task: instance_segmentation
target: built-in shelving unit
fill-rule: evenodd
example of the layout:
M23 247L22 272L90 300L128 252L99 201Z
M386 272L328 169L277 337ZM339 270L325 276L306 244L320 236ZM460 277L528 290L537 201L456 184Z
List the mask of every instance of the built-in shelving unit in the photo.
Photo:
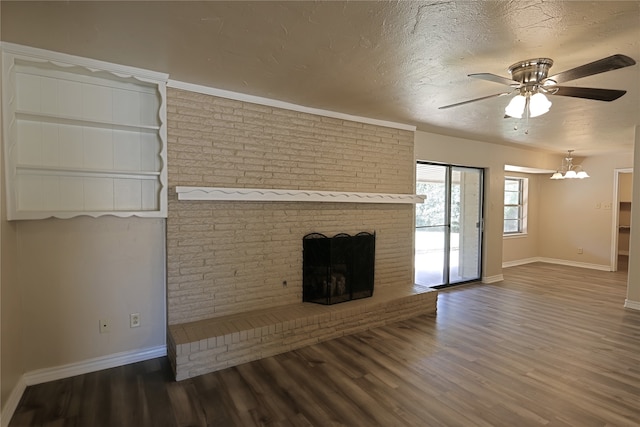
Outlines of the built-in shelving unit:
M3 44L3 109L8 219L69 218L80 215L99 216L103 215L165 217L167 208L166 133L166 75L28 48Z
M631 225L631 201L622 201L619 203L618 222L619 222L618 229L618 253L622 255L629 255L629 244Z

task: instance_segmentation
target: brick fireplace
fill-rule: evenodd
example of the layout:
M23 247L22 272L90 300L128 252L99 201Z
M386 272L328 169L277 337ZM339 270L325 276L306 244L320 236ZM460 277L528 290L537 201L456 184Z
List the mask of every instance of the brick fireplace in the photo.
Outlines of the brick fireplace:
M355 234L364 229L376 230L375 289L411 286L413 282L412 243L414 205L404 204L178 200L175 188L179 186L211 187L309 189L331 191L407 194L413 193L413 132L409 131L269 107L170 88L167 95L169 197L167 227L167 305L169 329L169 344L174 343L182 326L299 304L302 299L302 258L301 237L311 232L333 235L343 232ZM227 366L247 359L227 357Z

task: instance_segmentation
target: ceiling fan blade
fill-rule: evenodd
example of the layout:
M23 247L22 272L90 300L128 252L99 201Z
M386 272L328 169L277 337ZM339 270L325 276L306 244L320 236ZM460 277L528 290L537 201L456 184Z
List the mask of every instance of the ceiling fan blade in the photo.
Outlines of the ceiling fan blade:
M507 85L515 88L521 86L521 83L514 80L497 75L489 73L474 73L467 76L488 81Z
M490 95L461 102L444 106L438 108L441 109L446 109L463 105L471 103L488 99L498 97L510 95L515 92L511 91L512 92L506 92Z
M566 71L550 76L542 81L552 80L557 83L561 83L589 76L613 70L622 68L636 64L635 60L627 56L620 54L616 54Z
M547 93L550 95L575 97L603 101L612 101L617 99L624 95L627 91L623 90L603 89L595 88L589 88L565 86L552 86L550 91Z

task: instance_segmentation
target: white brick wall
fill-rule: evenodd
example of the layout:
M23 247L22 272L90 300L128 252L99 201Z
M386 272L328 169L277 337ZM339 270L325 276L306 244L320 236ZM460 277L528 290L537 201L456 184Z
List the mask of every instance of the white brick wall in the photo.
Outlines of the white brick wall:
M404 131L257 105L173 89L167 92L169 199L169 216L167 222L168 319L170 325L302 301L302 237L311 232L318 232L331 236L340 232L373 231L377 232L375 287L412 283L412 256L413 206L381 204L177 201L175 186L202 186L275 188L388 193L413 193L413 132Z

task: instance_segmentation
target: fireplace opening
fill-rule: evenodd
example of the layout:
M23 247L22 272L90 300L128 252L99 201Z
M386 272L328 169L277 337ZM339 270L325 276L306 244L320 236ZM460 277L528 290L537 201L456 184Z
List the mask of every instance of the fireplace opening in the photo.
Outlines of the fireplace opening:
M353 236L343 233L330 237L317 233L311 233L303 237L303 302L310 302L322 304L333 304L372 296L374 284L375 233L362 232Z

